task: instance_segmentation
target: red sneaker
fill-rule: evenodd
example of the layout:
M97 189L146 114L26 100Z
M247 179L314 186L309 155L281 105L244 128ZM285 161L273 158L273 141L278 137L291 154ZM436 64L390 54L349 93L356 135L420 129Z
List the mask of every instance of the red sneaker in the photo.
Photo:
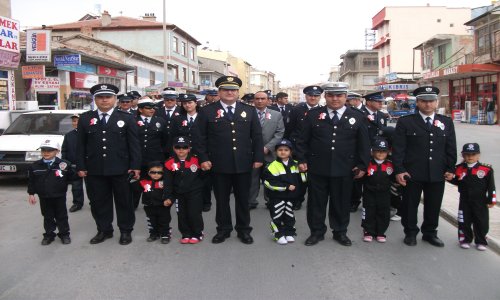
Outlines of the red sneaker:
M181 244L186 244L190 243L190 238L184 237L186 238L182 238L180 241Z
M189 243L192 244L196 244L200 242L201 241L197 238L194 237L190 238Z

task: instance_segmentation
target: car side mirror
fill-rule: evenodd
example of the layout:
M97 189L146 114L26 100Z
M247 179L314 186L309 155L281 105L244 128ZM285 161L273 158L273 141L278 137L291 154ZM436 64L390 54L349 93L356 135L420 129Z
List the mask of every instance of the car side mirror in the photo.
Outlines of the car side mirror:
M4 133L5 129L0 129L0 135L2 135Z

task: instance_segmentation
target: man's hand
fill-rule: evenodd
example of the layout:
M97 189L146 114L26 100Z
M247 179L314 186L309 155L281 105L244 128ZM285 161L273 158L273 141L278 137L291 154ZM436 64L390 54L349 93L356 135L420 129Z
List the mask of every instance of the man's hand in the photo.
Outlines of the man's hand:
M352 169L353 173L355 174L354 179L358 179L364 176L365 173L366 172L361 170L357 167L356 167Z
M206 162L201 163L201 168L203 171L207 171L211 169L212 167L212 163L210 161L206 161Z
M407 175L410 179L411 178L410 174L408 172L404 172L396 175L396 181L402 186L406 186L407 184L407 180L405 178Z
M302 163L300 164L299 165L299 171L302 172L307 172L308 168L307 163Z
M264 154L267 155L270 151L268 148L264 147Z
M133 172L134 174L133 179L138 180L140 179L140 170L128 170L128 173L132 173Z
M289 185L288 190L293 191L296 189L295 185Z
M449 172L446 172L444 175L445 180L450 181L454 178L454 174Z
M164 203L164 206L168 207L172 205L172 201L169 199L165 199L163 205Z
M87 175L87 171L78 171L78 176L82 178L86 177Z
M254 162L253 164L253 168L256 169L260 168L264 165L263 164L262 162Z
M33 195L29 195L28 202L30 203L28 204L35 205L37 201L36 200L35 196Z

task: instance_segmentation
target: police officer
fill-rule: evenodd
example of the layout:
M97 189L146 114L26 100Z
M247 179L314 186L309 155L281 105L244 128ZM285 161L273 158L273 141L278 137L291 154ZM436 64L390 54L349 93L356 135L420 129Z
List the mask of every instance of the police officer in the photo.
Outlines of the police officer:
M393 162L398 183L405 186L401 206L402 223L405 233L404 244L414 247L417 243L416 236L419 232L417 214L422 190L424 194L424 220L421 227L422 239L437 247L443 247L444 243L437 237L437 230L440 210L444 189L444 176L452 174L454 169L457 157L455 132L453 123L450 118L435 113L439 89L431 86L424 86L416 89L413 93L416 97L418 112L398 119L394 136L393 149Z
M178 93L172 88L165 88L162 94L164 106L156 110L155 115L165 120L167 129L167 133L170 134L171 126L172 121L173 117L179 115L181 109L175 104L178 99Z
M179 111L180 113L172 118L169 141L169 150L173 156L173 150L171 149L172 143L176 138L180 136L189 137L190 140L192 140L192 132L191 132L195 125L197 120L198 112L197 100L195 94L184 94L182 93L178 95L178 100L181 104Z
M328 215L334 239L344 246L351 246L351 241L346 234L350 216L349 212L353 178L362 178L369 162L370 148L367 130L363 114L352 108L345 106L348 86L344 83L336 83L332 82L322 86L325 92L326 107L320 107L309 111L302 125L297 144L296 156L299 162L299 167L302 172L308 171L309 194L307 206L307 220L311 233L305 242L306 246L314 245L323 239L327 229L325 222L327 204L329 203Z
M166 125L164 120L154 115L154 101L148 97L138 100L138 113L134 116L137 126L139 139L141 150L141 179L146 177L149 163L156 161L163 162L166 160L168 152L167 150L168 136ZM142 192L138 180L132 184L134 186L133 191L133 197L134 207L137 208L139 203Z
M123 94L121 94L117 96L118 102L118 109L121 111L129 113L134 115L136 112L133 108L132 110L132 105L133 97L127 93Z
M361 100L362 96L363 95L353 92L349 91L347 97L347 104L353 108L355 108L362 111L365 111L365 106Z
M356 212L361 202L362 193L363 191L362 178L353 180L353 188L351 196L351 207L350 212ZM351 91L349 91L347 95L347 99L346 104L353 108L358 110L364 113L366 109L362 101L362 95Z
M215 84L219 89L220 101L206 106L199 113L199 123L196 131L199 137L193 139L195 152L198 153L201 164L203 170L211 169L216 201L216 212L217 234L212 238L212 243L223 243L233 229L229 204L231 187L234 191L236 216L236 224L235 228L242 243L249 244L254 243L251 234L249 206L248 202L252 168L261 168L264 160L262 134L260 123L255 108L238 101L238 92L243 82L238 78L231 76L223 76L218 79Z
M208 91L205 97L205 102L204 106L215 102L219 100L218 91L214 89Z
M278 92L275 97L276 97L276 104L271 105L270 108L277 111L281 112L283 119L283 120L287 120L289 114L293 107L291 104L288 104L288 94L283 92Z
M374 138L378 136L382 135L383 130L387 125L387 116L382 112L380 110L382 107L384 99L382 92L373 92L362 97L366 99L366 104L362 110L366 114L367 118L367 124L370 142L373 142Z
M137 111L138 107L138 102L141 97L142 97L140 93L139 92L134 90L127 93L128 96L132 97L132 104L131 109L135 111Z
M96 223L98 232L89 242L96 245L113 236L113 198L116 207L117 223L121 233L120 244L124 245L129 244L132 240L131 234L135 221L134 209L130 191L128 178L130 173L138 180L140 172L140 159L141 155L136 123L131 114L115 109L116 95L119 90L116 86L109 84L97 84L90 89L97 109L83 113L80 118L78 125L77 161L76 161L78 176L86 178L87 192L90 201L92 215Z
M254 105L254 93L246 93L248 94L244 94L241 98L241 100L245 102L245 103L250 105Z
M306 101L297 105L291 110L285 123L285 133L284 138L290 140L295 147L298 138L300 134L300 127L304 120L309 110L313 108L318 107L321 95L323 93L323 89L319 86L312 85L314 86L308 86L303 89L303 93L305 94ZM299 210L305 200L305 194L307 190L307 185L301 184L299 187L300 192L296 203L294 203L293 208L295 210Z

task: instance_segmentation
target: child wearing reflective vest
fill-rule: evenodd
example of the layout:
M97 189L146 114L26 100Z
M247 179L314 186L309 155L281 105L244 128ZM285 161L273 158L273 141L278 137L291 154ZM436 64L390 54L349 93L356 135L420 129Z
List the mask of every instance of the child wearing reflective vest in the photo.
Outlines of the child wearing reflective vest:
M472 241L474 238L477 250L485 251L487 243L486 236L489 229L489 214L488 209L494 206L496 202L495 182L491 165L485 164L479 162L480 154L480 149L478 143L468 143L463 146L462 154L464 161L456 166L455 174L446 178L453 184L457 185L460 196L458 214L458 235L460 247L464 249L469 249Z
M387 159L389 148L387 140L381 137L377 137L372 144L372 159L368 165L367 172L363 180L363 199L362 222L362 226L364 230L364 235L363 240L370 243L375 237L378 242L382 243L386 242L386 237L385 233L389 225L390 221L391 185L394 180L394 168L392 162Z
M201 176L201 169L199 163L198 158L190 155L190 140L186 137L180 136L175 138L172 144L173 146L174 155L165 162L166 173L165 180L165 190L164 199L170 200L175 202L178 216L178 224L179 230L182 235L180 242L182 244L196 244L203 240L203 235L204 224L202 216L203 200L202 194L204 186L204 182Z
M295 227L295 218L293 208L296 198L300 196L297 188L300 183L306 181L306 173L299 173L298 165L297 161L293 160L291 155L293 147L290 141L284 139L275 146L277 158L264 168L263 176L265 188L267 189L269 198L269 209L271 217L271 221L270 225L274 239L279 245L284 245L295 241L296 232Z

